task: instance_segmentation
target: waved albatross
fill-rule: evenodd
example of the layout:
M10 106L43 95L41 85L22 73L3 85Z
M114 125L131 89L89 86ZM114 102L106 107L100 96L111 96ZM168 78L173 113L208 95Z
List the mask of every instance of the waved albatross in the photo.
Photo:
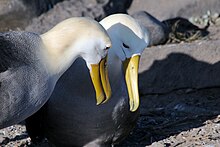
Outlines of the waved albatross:
M63 73L69 68L76 58L81 57L85 60L91 76L96 92L97 104L102 103L105 99L110 97L111 93L106 72L105 65L106 56L108 48L110 48L111 44L110 38L104 28L97 22L89 18L75 17L63 21L47 32L45 34L39 35L29 32L10 32L0 33L0 128L2 128L18 123L33 114L43 106L50 96L54 88L56 83ZM88 72L86 69L84 72Z
M100 106L92 105L95 95L88 75L85 71L86 67L81 60L77 60L60 79L55 88L54 92L47 103L39 112L27 119L26 124L28 132L33 142L40 140L45 135L52 144L62 147L75 146L109 146L118 142L125 138L133 128L139 115L138 107L139 105L138 80L138 68L140 55L148 45L149 41L148 31L137 22L131 16L124 14L114 14L103 19L100 23L107 31L112 41L112 47L109 49L107 65L110 83L112 90L112 96L110 100ZM79 67L84 67L76 72L73 72ZM82 92L82 89L87 89L87 92Z

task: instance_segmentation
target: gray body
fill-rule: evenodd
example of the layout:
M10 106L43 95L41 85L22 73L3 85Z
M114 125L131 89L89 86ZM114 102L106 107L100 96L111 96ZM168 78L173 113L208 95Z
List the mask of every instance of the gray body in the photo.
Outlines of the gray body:
M23 32L9 32L5 33L0 33L0 128L2 128L18 123L34 113L47 101L49 92L48 89L50 89L49 84L48 85L49 80L46 69L40 60L40 49L41 39L39 35L33 33Z
M74 146L109 146L118 142L125 138L128 135L135 125L140 111L132 112L129 111L129 102L126 85L125 84L123 72L121 72L122 68L119 59L111 58L119 61L115 62L120 64L114 64L114 61L108 61L108 67L112 66L110 69L115 69L111 71L109 70L109 78L112 89L112 96L109 101L104 104L97 106L96 103L95 94L88 70L83 60L81 59L77 59L58 81L53 93L49 100L41 111L29 118L27 122L27 128L32 136L32 140L34 140L40 135L45 134L49 141L57 146L63 147ZM39 119L39 115L41 118L41 123L37 122ZM39 127L43 125L43 129ZM40 128L42 132L39 132ZM30 132L34 130L36 132ZM35 133L41 133L39 134L33 134Z

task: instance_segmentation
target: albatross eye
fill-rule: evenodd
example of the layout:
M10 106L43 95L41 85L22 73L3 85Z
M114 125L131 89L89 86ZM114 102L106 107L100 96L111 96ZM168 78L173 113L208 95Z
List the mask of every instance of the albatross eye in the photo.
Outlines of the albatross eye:
M111 46L106 46L104 50L108 50Z
M123 43L123 45L125 48L129 48L129 46Z

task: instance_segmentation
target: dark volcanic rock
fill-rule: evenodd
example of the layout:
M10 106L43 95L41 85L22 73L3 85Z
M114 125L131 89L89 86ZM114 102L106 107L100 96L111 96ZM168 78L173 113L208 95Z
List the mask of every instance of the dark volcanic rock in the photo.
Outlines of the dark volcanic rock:
M1 0L0 3L0 31L7 31L11 29L13 30L20 29L24 28L29 22L32 18L37 16L50 9L58 2L63 0L60 0L17 0Z
M131 0L119 0L121 1L113 0L66 0L56 5L53 9L37 18L34 18L31 23L26 29L28 31L32 31L34 32L41 33L45 32L51 28L58 23L65 19L72 17L81 17L81 16L85 17L89 17L93 18L98 21L107 16L114 13L126 13L127 8L131 5Z
M220 8L219 10L220 5L220 1L218 0L165 0L154 0L156 1L148 0L134 0L132 3L132 4L128 11L129 13L133 13L137 11L143 10L148 12L153 15L160 20L163 20L178 17L183 17L188 18L194 16L199 16L206 13L209 9L212 12L216 12L220 13Z
M155 45L153 46L158 45L164 43L168 38L168 29L165 25L150 14L145 11L140 11L130 15L133 17L143 26L149 31L150 35L150 46Z
M181 44L174 44L170 45L147 48L144 52L141 59L140 68L139 84L140 86L140 93L144 94L151 93L164 93L169 92L173 90L185 88L193 88L197 89L211 87L220 87L220 78L218 78L220 74L220 50L219 46L220 44L220 40L217 41L205 41L197 42L189 44L185 43Z

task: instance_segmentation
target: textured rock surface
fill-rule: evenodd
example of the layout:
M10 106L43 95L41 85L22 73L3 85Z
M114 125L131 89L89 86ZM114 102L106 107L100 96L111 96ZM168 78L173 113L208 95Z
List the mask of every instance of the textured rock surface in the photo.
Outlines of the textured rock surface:
M6 31L12 28L15 29L18 27L22 27L26 25L27 25L28 21L34 14L32 13L28 13L26 14L28 15L24 15L27 11L27 7L25 7L24 3L20 0L2 0L4 1L0 1L0 31Z
M199 89L178 89L168 93L158 94L147 94L141 97L141 116L134 131L132 133L120 146L134 146L141 147L145 146L164 147L168 146L173 147L182 147L189 146L187 147L198 146L207 146L209 145L215 147L219 146L220 136L219 132L220 130L220 116L219 118L220 110L219 106L220 98L220 88L210 87L209 88Z
M149 31L150 39L151 37L150 41L149 46L162 44L163 43L167 40L168 40L168 28L163 23L158 20L153 16L145 11L139 11L130 15L133 17L143 26Z
M19 30L24 28L29 23L32 18L37 16L53 7L53 5L62 0L43 0L45 1L37 0L1 0L0 3L0 31L15 30Z
M52 9L47 13L37 18L33 19L29 26L27 26L25 30L29 31L33 31L38 33L42 33L45 32L61 21L68 18L73 17L77 17L81 16L94 18L95 19L99 21L100 20L106 16L115 13L125 13L127 8L131 5L131 0L119 0L121 1L115 0L89 0L91 1L85 0L65 0L65 1L54 6L54 8Z
M220 74L220 47L219 49L220 41L218 40L216 41L199 41L192 43L175 44L163 46L158 46L149 48L145 50L142 56L140 66L140 75L139 79L140 83L140 90L142 94L149 93L164 93L174 90L172 89L189 88L202 88L220 86L220 79L218 78Z
M197 16L206 13L208 10L218 12L219 14L220 10L219 8L220 6L220 1L218 0L208 0L210 1L202 0L159 0L155 1L149 0L133 0L133 2L131 6L128 11L128 13L133 13L140 10L144 10L152 14L157 18L160 20L163 20L173 18L179 16L188 18L193 16Z

